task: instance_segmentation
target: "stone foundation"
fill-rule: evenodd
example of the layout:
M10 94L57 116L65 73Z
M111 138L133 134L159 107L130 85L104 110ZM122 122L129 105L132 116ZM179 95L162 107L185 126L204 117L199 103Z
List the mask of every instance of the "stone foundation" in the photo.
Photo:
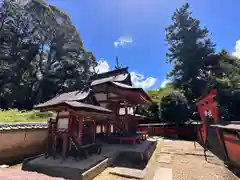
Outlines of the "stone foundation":
M65 160L60 158L56 159L50 158L45 159L44 156L26 159L23 163L22 169L28 171L34 171L45 174L55 177L62 177L67 179L86 180L91 180L99 174L106 168L112 165L116 159L122 156L128 157L132 161L139 162L143 161L147 162L151 156L156 147L157 142L152 140L153 141L145 141L140 144L132 145L102 144L102 153L99 155L93 155L83 160L77 161L69 157Z

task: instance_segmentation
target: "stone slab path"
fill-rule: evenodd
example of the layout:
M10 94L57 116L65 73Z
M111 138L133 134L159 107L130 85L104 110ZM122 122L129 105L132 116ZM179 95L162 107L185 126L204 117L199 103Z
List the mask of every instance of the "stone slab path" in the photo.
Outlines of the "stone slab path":
M156 155L157 162L156 166L155 177L157 173L158 175L156 179L163 180L210 180L239 180L231 171L229 171L226 167L222 161L215 156L211 152L207 152L208 157L208 161L206 162L203 155L203 149L198 143L195 148L193 142L176 140L164 140L163 145L161 152ZM165 175L165 178L161 177L161 173Z
M144 178L146 180L240 180L231 171L230 172L221 160L220 160L210 152L207 152L208 161L206 162L203 155L203 149L200 145L196 143L196 150L193 142L187 141L173 140L169 140L165 139L163 141L159 139L157 147L149 163L152 166L148 169ZM136 178L131 178L123 177L111 174L111 170L112 169L108 168L93 180L133 180Z

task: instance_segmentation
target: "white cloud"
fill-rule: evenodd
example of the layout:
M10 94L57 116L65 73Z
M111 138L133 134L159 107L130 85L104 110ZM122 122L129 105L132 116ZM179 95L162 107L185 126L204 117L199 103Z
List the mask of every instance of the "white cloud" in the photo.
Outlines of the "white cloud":
M103 59L101 59L98 61L98 65L95 67L95 71L99 74L100 73L108 72L110 69L110 67L107 61Z
M240 40L238 40L237 42L236 40L235 50L236 51L232 53L232 55L238 58L240 58Z
M148 89L150 88L156 83L157 79L153 77L143 78L145 77L141 74L134 72L129 73L131 74L131 78L133 85L133 86L138 87L140 87L144 89Z
M163 79L165 80L161 83L160 87L163 88L172 81L168 80L169 79Z
M124 46L128 44L132 44L133 42L133 41L132 37L126 36L120 36L113 44L115 48L119 47L120 46Z

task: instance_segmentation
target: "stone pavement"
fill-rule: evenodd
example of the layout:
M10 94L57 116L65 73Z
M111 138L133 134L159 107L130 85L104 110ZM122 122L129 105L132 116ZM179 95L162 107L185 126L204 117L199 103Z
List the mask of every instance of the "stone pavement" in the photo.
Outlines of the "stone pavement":
M203 149L198 143L195 148L193 142L176 140L164 140L163 146L160 153L156 155L156 161L157 161L154 180L172 180L170 179L177 180L235 180L239 180L232 172L228 170L224 163L210 152L207 152L207 157L208 161L206 162L203 155ZM161 177L164 173L166 176L165 178Z
M194 148L194 143L189 141L173 140L168 140L166 139L162 141L158 140L158 145L149 163L151 165L145 174L144 180L238 180L239 178L235 176L232 172L228 170L224 163L210 152L207 152L208 161L206 162L203 155L203 148L198 144ZM111 174L111 170L112 169L108 168L93 180L132 180L135 178L128 177L124 177Z
M224 163L215 156L210 152L207 152L208 157L208 161L206 162L203 155L203 148L198 144L194 148L193 142L176 140L160 140L159 138L157 147L153 155L148 164L149 168L146 169L145 176L143 179L148 180L236 180L240 179L237 177L230 171L225 167ZM4 168L0 169L0 179L12 180L13 179L19 180L26 179L37 179L41 180L46 179L56 179L41 174L30 172L25 172L20 170L20 166L18 165L11 168ZM125 177L117 175L112 174L113 170L114 169L108 168L106 169L93 180L132 180L142 178L141 171L137 170L127 169L120 168ZM134 178L131 176L137 176L136 173L138 174L138 178ZM128 171L130 176L127 177Z

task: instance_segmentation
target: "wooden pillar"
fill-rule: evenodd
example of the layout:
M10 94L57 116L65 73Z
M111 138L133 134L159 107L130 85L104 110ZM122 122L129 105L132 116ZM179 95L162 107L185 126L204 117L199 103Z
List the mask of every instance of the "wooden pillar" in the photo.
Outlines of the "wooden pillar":
M107 124L107 134L110 135L111 131L110 121L108 121Z
M128 110L127 103L128 102L124 101L125 114L126 116L128 114Z
M93 121L94 125L93 123L93 133L92 131L93 135L93 142L97 141L96 140L96 125L95 121Z
M65 160L66 156L67 144L68 144L67 141L67 132L64 132L62 135L63 142L63 146L62 149L63 147L62 152L62 156Z
M71 136L73 131L72 126L73 120L74 118L72 114L70 114L69 117L68 130L67 130L69 134L70 132Z
M128 118L127 120L128 108L127 103L128 102L124 101L125 115L123 124L124 122L125 126L125 131L128 132Z
M58 136L56 132L53 136L53 146L52 151L53 157L55 160L56 154L57 144Z
M135 117L136 113L136 107L138 106L134 106L132 107L133 109L133 114Z
M83 118L81 117L78 118L79 122L79 126L78 139L79 145L82 145L82 140L83 136L82 138L83 134Z
M128 132L129 131L129 127L127 126L129 126L128 122L128 118L127 121L125 118L125 131Z

